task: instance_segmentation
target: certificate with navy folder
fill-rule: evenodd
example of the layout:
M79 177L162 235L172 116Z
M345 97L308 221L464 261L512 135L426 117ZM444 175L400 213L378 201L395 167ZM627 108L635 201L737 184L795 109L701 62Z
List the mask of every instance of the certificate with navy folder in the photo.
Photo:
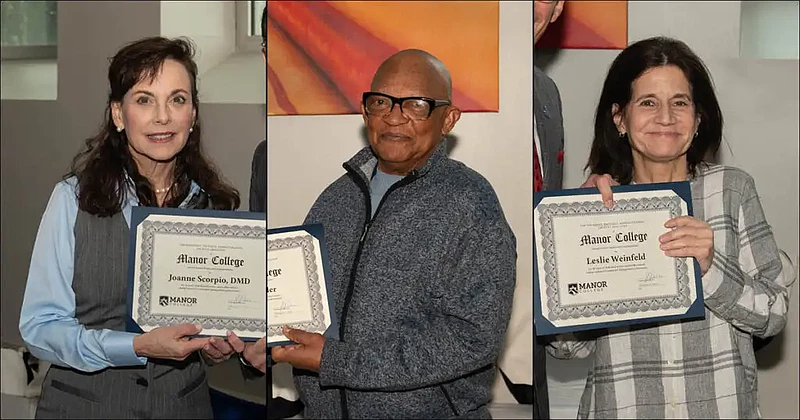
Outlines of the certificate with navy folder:
M267 343L268 347L292 344L282 333L283 326L321 334L333 338L338 338L338 324L330 297L331 289L331 279L323 226L318 224L272 229L268 230L267 274Z
M692 214L691 190L688 182L617 186L612 188L615 204L612 209L606 209L596 188L588 188L534 193L534 315L537 335L551 335L577 331L619 327L637 324L672 321L687 318L702 318L705 314L699 265L694 258L676 258L667 256L660 248L659 236L668 231L664 224L669 219Z
M129 263L128 317L127 330L134 332L146 332L158 327L187 323L202 324L204 336L225 336L227 331L233 331L244 341L254 341L266 335L267 264L266 259L266 217L264 213L143 207L133 207L131 217L131 241Z

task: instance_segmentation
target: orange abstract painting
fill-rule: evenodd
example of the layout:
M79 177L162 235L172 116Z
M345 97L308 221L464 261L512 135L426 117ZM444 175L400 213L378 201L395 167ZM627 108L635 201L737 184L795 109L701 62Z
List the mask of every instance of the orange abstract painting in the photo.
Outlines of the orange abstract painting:
M544 49L624 49L627 45L627 1L566 1L564 5L564 9L560 18L549 27L535 47Z
M453 103L466 112L497 112L499 100L499 5L497 1L448 1L430 2L396 1L268 1L267 7L267 94L269 115L320 115L360 113L361 93L369 90L371 79L381 62L394 53L409 48L426 50L442 60L450 71L453 83Z

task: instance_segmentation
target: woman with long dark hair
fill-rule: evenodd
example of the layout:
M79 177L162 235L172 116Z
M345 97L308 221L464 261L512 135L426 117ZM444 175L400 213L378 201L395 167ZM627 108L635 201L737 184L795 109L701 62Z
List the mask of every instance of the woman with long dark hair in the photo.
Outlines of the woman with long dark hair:
M796 278L791 261L778 247L765 216L753 178L739 168L713 164L722 139L723 118L710 74L701 59L682 41L659 37L639 41L625 48L610 66L596 111L594 138L587 167L594 174L609 174L619 185L686 181L690 182L694 216L682 216L665 221L665 233L659 237L661 250L669 257L696 259L701 271L705 309L704 319L598 330L552 341L549 349L555 357L593 357L594 361L578 412L578 418L759 418L757 368L752 339L777 335L786 324L791 286Z
M224 181L202 153L196 68L193 45L184 39L147 38L125 46L115 54L108 71L110 90L102 131L86 141L86 148L74 158L70 172L56 185L43 216L34 247L20 319L20 334L34 356L53 363L44 382L36 418L212 418L205 367L198 350L208 349L215 338L192 338L202 327L189 324L158 328L143 334L125 332L130 215L133 206L147 206L234 210L240 205L239 193Z

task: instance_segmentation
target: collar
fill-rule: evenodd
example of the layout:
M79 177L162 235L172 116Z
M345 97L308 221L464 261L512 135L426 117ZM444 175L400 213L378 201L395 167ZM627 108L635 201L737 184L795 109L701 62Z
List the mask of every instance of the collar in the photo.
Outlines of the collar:
M357 153L349 160L342 165L347 170L353 172L361 178L368 184L377 167L378 159L370 146L366 146ZM447 158L446 138L442 138L431 156L420 166L411 171L408 175L419 176L424 176L442 160Z
M125 202L132 207L141 205L137 196L132 178L126 173L125 185L126 197ZM204 192L202 188L194 181L191 181L189 193L179 206L179 208L186 208L187 204L191 202L196 196Z

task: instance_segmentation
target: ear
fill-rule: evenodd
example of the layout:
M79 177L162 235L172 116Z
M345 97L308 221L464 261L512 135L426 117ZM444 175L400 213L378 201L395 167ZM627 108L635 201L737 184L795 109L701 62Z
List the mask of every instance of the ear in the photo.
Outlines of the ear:
M123 117L122 116L122 106L121 102L113 102L110 104L110 108L113 122L117 128L124 128L125 126Z
M612 106L611 114L615 125L619 133L626 133L627 129L624 122L623 113L620 109L619 105L615 103Z
M563 10L564 6L564 1L558 1L554 9L553 13L551 17L550 22L551 23L555 22L561 14Z
M364 106L362 102L361 107L361 112L363 120L365 125L368 124L368 115Z
M456 123L460 120L461 114L460 109L454 106L449 106L444 117L444 122L441 133L443 136L448 134L454 127Z
M699 127L701 123L701 116L698 114L697 113L695 125L694 129L695 133L699 130Z

